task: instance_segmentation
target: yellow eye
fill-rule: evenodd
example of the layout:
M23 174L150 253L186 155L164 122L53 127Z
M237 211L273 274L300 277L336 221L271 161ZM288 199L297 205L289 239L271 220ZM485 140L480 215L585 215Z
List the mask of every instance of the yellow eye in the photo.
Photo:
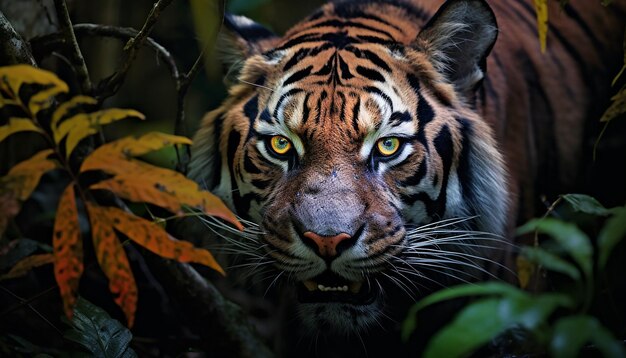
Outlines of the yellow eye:
M282 155L286 154L290 150L292 146L289 140L286 138L282 136L274 136L270 139L271 149L277 154Z
M378 140L377 144L377 148L379 152L382 156L390 156L396 153L400 147L400 140L396 137L386 137Z

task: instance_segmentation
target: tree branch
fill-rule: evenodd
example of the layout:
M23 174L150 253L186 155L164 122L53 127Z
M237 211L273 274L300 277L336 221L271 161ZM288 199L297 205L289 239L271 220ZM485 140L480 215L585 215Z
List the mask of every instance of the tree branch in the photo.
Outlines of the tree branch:
M92 86L89 74L82 54L77 42L65 0L54 0L54 3L61 30L65 43L65 45L69 52L69 58L74 69L83 94L91 94L92 90Z
M135 59L139 50L148 37L161 13L166 7L170 5L173 0L160 0L155 3L142 28L137 34L126 43L124 49L127 54L126 59L118 70L110 77L98 84L97 95L100 101L101 101L111 96L116 93L123 82L127 73Z
M32 54L28 45L15 30L3 13L0 10L0 65L28 64L33 66L37 66Z
M158 277L169 296L179 303L194 331L199 333L204 343L203 349L210 356L252 358L267 358L274 356L264 344L248 321L246 316L239 306L225 299L213 284L206 280L190 265L164 259L146 251L142 250L156 277Z

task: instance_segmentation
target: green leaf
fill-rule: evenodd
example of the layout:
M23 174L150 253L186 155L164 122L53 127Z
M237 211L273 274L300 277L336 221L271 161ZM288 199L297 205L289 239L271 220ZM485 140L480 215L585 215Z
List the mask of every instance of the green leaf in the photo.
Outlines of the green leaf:
M580 277L580 274L577 268L573 265L553 254L539 247L522 247L522 254L534 263L542 265L546 269L564 274L577 281Z
M507 330L517 326L532 330L545 322L558 306L571 306L572 302L567 296L547 294L535 297L529 295L521 296L507 296L500 298L489 298L478 301L468 306L454 319L452 323L440 330L430 341L425 351L424 358L447 357L458 357L467 355L474 351Z
M443 301L462 297L484 295L504 295L514 297L527 295L526 293L509 284L498 282L482 282L484 283L473 284L473 283L454 286L434 293L421 300L411 307L406 319L403 324L402 331L402 337L406 342L417 325L416 317L418 311L427 306Z
M128 346L132 338L132 333L118 321L111 318L105 311L82 298L79 298L75 306L73 318L70 323L73 329L67 331L64 335L65 338L79 344L90 356L99 358L112 357L137 357L136 353Z
M590 280L592 277L592 264L593 248L587 235L574 225L557 219L549 218L535 219L528 222L517 230L517 235L521 235L533 232L537 232L549 235L576 261L581 268L586 278Z
M600 268L604 268L607 262L613 248L617 244L626 237L626 207L621 207L613 209L615 214L614 216L607 220L598 237L599 263Z
M610 331L600 324L595 317L584 315L576 315L563 318L556 322L552 339L550 343L550 350L554 358L565 358L578 356L581 349L584 345L589 342L593 343L604 357L622 357L626 356L626 351L620 341L614 339Z
M590 196L582 194L568 194L561 196L574 210L585 213L600 216L606 216L611 214L611 210L607 209L594 198Z

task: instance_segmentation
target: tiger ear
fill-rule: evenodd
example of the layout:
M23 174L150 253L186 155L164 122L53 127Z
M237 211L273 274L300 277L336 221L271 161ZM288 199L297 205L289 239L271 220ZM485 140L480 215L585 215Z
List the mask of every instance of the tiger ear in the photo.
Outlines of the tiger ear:
M227 12L224 17L223 26L218 37L217 47L220 52L222 62L224 66L227 80L237 78L242 67L246 59L255 55L261 54L273 48L280 38L263 26L244 16L234 15Z
M418 49L427 53L437 69L449 81L467 98L473 98L474 93L484 77L486 66L486 58L493 46L497 37L498 29L495 15L487 3L483 0L447 0L422 30L414 43Z

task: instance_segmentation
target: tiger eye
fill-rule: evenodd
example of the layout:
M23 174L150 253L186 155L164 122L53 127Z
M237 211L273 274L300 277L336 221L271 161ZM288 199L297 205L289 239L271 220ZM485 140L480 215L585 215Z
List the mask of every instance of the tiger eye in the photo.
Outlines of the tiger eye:
M377 144L377 148L380 154L384 156L390 156L396 153L400 147L400 140L396 137L385 137L378 140Z
M282 136L273 136L270 141L271 145L271 149L276 153L280 155L284 155L285 154L290 150L292 145L288 139Z

